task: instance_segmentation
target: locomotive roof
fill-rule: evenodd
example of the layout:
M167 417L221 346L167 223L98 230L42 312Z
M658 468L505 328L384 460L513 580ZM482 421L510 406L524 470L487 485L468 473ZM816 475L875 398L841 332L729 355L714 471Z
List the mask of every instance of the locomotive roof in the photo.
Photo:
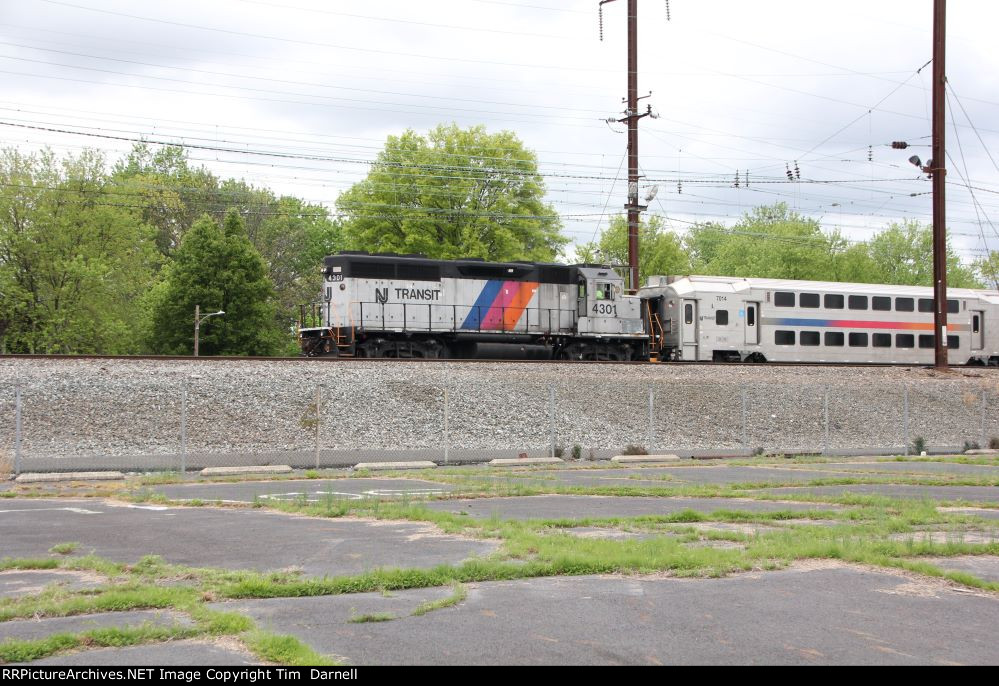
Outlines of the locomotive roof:
M918 286L796 280L692 275L684 277L653 276L649 278L646 288L660 288L669 287L680 293L699 291L706 291L722 293L734 293L750 289L763 289L797 291L810 290L833 293L860 294L885 294L902 296L923 297L933 297L933 288ZM999 292L948 287L947 293L950 298L972 298L999 299Z
M358 278L415 280L420 281L438 281L442 278L501 279L520 281L535 281L545 283L575 284L581 276L588 278L602 276L601 272L607 272L607 276L620 279L619 275L611 268L604 265L571 265L522 261L500 262L488 262L480 258L465 258L453 260L438 260L415 254L375 253L346 251L324 258L324 270L328 274L334 271Z

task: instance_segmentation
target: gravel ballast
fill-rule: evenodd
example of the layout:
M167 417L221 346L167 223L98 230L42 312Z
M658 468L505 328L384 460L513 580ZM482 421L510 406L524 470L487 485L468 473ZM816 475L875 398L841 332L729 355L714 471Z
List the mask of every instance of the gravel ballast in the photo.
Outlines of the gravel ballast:
M22 393L21 471L83 468L176 468L186 447L186 467L283 464L299 467L315 466L315 395L320 388L319 443L321 465L352 465L359 462L416 459L443 461L446 442L450 461L548 456L551 439L550 388L555 388L555 442L569 455L573 445L580 445L582 457L611 457L630 445L683 455L695 451L900 451L919 436L930 450L957 449L999 435L999 370L959 368L944 372L919 368L853 368L494 363L371 361L52 360L0 358L0 466L14 463L16 385ZM447 432L444 419L444 386L449 396ZM904 423L906 393L908 397L908 435ZM649 391L654 395L650 427Z

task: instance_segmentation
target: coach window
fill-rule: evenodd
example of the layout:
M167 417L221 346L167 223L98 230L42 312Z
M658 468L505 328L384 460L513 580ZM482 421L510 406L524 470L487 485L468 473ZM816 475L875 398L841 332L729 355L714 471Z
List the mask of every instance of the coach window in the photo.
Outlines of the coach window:
M956 314L960 312L960 304L958 300L947 300L947 307L948 313L952 314Z
M720 326L727 326L729 322L729 314L727 310L716 310L716 324Z
M850 295L848 299L848 305L850 310L868 310L868 297L866 296Z
M895 299L895 310L901 312L914 312L914 298L906 298L900 297Z
M795 345L795 331L779 331L775 331L775 344L783 346L791 346Z
M896 348L906 348L910 349L915 347L915 339L913 334L896 334L895 345Z
M694 315L693 314L693 304L686 304L684 308L684 318L685 324L692 324Z
M809 293L802 293L799 297L799 305L803 308L820 308L820 298L819 294Z
M872 309L876 311L891 311L891 297L882 297L874 296L871 301Z
M820 334L816 331L802 331L800 334L800 344L803 346L820 346Z
M931 349L935 348L935 335L919 335L919 348L924 349Z
M849 347L868 347L868 340L869 338L867 333L853 332L849 334Z
M844 309L844 296L839 294L826 294L824 297L824 307L827 309Z
M875 333L872 337L872 343L874 348L888 348L892 347L892 339L891 334L885 333Z
M934 312L934 300L930 299L920 298L919 301L919 312L924 313L930 313Z
M960 340L959 336L955 335L948 335L947 339L948 343L947 344L948 348L956 350L960 348Z
M826 332L824 338L825 342L825 346L832 347L844 347L844 334L841 332Z
M774 299L775 306L780 307L795 307L795 294L792 292L775 292Z

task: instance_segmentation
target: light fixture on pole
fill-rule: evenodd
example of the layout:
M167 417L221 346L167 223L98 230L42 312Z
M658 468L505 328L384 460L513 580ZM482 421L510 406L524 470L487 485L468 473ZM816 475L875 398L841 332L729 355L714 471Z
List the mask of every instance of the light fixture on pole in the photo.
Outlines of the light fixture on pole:
M199 356L199 336L201 323L211 317L225 315L224 311L220 311L202 316L200 314L200 305L196 305L195 310L194 346L194 355L195 357Z

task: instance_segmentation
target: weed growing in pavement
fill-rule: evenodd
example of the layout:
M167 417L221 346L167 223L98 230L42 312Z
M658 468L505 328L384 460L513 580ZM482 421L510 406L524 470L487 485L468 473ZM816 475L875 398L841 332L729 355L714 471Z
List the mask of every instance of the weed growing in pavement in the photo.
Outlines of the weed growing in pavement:
M398 618L389 613L373 613L371 614L351 615L347 622L354 623L374 623L391 621Z
M76 551L80 544L76 542L68 542L64 543L60 543L53 546L48 551L53 554L64 555L68 555Z
M430 601L423 603L418 606L411 612L411 616L421 616L433 611L454 606L464 601L467 597L468 592L465 586L459 583L456 583L452 585L453 593L447 597L436 601Z

